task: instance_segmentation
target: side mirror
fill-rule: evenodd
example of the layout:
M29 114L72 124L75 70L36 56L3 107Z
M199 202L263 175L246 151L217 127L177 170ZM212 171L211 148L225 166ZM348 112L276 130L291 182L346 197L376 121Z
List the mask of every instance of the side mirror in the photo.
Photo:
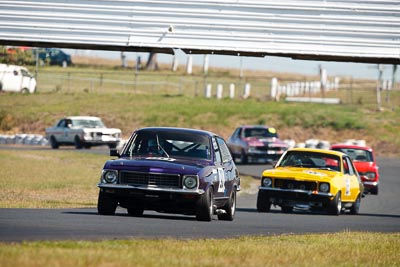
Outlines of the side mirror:
M120 157L119 151L116 149L110 149L110 156L113 156Z

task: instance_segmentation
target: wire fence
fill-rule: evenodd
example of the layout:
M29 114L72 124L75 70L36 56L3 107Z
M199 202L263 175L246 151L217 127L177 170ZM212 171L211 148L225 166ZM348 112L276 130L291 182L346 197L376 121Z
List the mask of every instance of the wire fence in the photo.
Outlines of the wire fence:
M279 86L287 87L280 95L278 100L274 94L274 76L259 76L237 77L229 75L189 75L173 73L156 72L112 71L87 72L77 71L42 71L37 74L38 86L38 92L76 92L99 93L124 93L157 95L183 95L192 97L244 98L250 97L259 99L263 101L284 101L289 94L287 88L294 88L293 84L299 84L297 96L312 98L337 98L341 104L352 105L361 105L373 108L392 108L400 106L400 87L398 82L391 86L383 86L372 80L354 80L350 78L344 79L332 78L335 84L333 89L323 91L319 90L306 90L306 85L316 84L321 89L321 85L317 77L305 77L300 80L296 78L278 78Z

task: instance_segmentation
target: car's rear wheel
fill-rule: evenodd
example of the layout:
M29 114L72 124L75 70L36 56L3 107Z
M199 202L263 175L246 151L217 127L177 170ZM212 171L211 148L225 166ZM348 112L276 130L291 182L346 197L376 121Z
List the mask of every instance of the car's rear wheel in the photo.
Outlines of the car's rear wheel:
M258 193L257 200L257 211L260 212L269 212L271 207L271 203L267 194L263 191L259 191Z
M100 191L99 193L98 200L98 206L97 204L98 213L102 215L114 215L118 203L113 198L106 194Z
M358 214L359 212L361 201L361 197L362 196L358 195L356 200L353 205L352 205L350 209L350 213L354 215Z
M50 145L52 149L58 149L59 147L59 145L55 137L53 136L51 136L49 142L50 140Z
M213 188L209 187L205 193L200 197L197 203L196 212L196 220L201 221L210 221L212 220L213 210Z
M232 192L230 197L228 201L223 208L223 209L227 212L223 214L219 214L218 217L219 220L232 221L234 220L236 209L236 191L235 188Z
M331 215L338 215L340 214L342 209L341 192L339 191L336 195L333 200L331 200L328 206L328 213Z

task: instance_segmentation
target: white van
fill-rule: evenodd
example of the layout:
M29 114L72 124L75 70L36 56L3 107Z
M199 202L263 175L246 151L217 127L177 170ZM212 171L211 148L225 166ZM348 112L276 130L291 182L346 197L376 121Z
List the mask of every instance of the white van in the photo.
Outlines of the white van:
M14 65L0 64L0 91L16 92L27 93L34 93L36 90L37 83L34 77L25 67L19 66Z

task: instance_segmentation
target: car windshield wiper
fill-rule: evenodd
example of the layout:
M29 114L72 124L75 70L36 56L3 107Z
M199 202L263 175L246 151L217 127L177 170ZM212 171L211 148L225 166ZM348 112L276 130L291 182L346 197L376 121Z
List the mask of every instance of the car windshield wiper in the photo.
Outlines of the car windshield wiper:
M165 151L165 149L161 146L159 141L158 134L156 134L156 137L158 148L162 150L168 158L170 158L169 154Z

